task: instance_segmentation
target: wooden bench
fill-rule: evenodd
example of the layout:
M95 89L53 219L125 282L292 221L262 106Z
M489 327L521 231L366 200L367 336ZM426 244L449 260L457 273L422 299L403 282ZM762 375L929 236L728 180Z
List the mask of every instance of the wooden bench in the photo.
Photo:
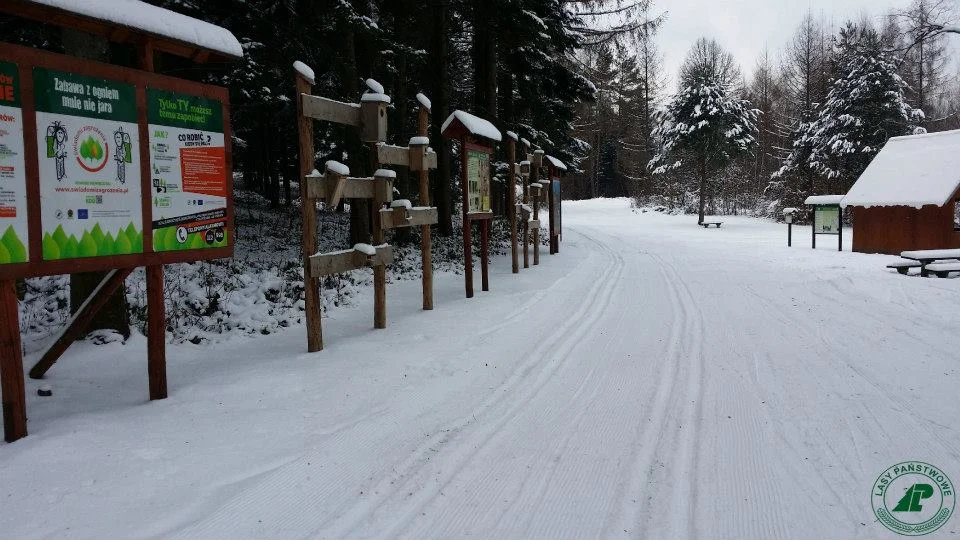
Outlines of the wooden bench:
M925 265L925 269L927 273L931 273L940 278L946 278L952 272L960 272L960 261L956 261L954 262L936 262Z
M712 225L717 227L715 228L720 228L722 224L722 222L702 222L698 224L706 229L710 227Z
M910 269L917 268L922 268L922 263L918 261L910 260L901 260L887 265L887 268L894 269L898 272L903 275L908 275Z

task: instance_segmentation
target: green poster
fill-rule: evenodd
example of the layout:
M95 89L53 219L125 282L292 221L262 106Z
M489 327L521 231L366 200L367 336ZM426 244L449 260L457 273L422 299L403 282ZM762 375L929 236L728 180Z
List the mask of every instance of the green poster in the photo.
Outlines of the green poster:
M140 147L135 88L130 84L65 72L33 68L36 110L43 260L52 260L134 254L143 252Z
M157 252L225 247L230 243L227 233L227 179L226 152L221 102L200 97L148 88L147 98L152 204L153 249Z

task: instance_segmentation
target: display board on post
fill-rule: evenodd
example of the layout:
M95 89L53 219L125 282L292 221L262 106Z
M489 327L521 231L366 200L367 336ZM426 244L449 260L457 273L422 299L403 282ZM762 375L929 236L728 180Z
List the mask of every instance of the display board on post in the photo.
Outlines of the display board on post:
M448 117L440 129L444 138L461 141L461 170L465 287L466 298L473 298L473 281L471 233L473 221L479 222L481 237L481 274L483 291L489 291L489 237L490 223L493 218L490 203L490 190L491 174L490 163L495 143L499 143L503 139L500 131L488 121L461 110L456 110Z
M236 59L243 53L238 41L226 30L156 7L155 16L205 25L233 45L215 50L148 30L92 19L67 8L19 0L0 5L1 11L106 36L110 40L135 44L141 69L124 68L0 42L0 110L4 123L0 132L0 145L4 150L4 195L0 204L0 360L5 440L13 441L27 435L23 372L14 281L20 278L81 272L107 272L102 281L80 306L28 374L41 379L136 267L147 267L147 320L149 399L167 398L163 265L232 257L234 243L229 102L227 89L152 73L155 49L199 61Z
M548 199L549 225L549 240L550 254L555 254L559 253L559 244L562 232L561 221L561 174L567 170L566 165L558 159L551 156L547 155L546 160L548 167L549 187L547 195Z
M842 216L843 212L841 204L844 195L823 195L807 197L805 204L812 207L812 248L816 249L816 240L818 235L836 236L838 240L838 251L843 251L842 230Z

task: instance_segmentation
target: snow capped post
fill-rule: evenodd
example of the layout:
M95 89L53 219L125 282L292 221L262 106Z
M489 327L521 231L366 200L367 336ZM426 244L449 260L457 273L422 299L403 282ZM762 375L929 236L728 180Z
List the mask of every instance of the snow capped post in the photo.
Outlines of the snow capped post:
M319 281L312 279L309 272L311 255L317 251L316 227L316 207L308 193L308 182L300 181L301 201L302 248L304 268L304 298L305 318L308 346L308 353L323 350L322 328L321 324L322 310ZM301 97L296 99L298 135L298 157L300 176L307 177L314 169L314 142L312 121L305 112L305 100L311 93L314 82L314 71L303 63L298 61L294 63L296 95Z
M519 209L516 203L516 176L519 171L519 167L516 162L516 145L518 141L518 136L515 132L507 131L508 143L508 176L507 189L505 189L506 202L505 209L508 213L511 236L511 263L512 273L519 273L518 246L517 217Z
M471 242L471 221L478 221L480 225L481 239L481 261L482 291L489 291L488 272L489 243L488 238L490 221L493 217L490 205L490 160L494 144L503 140L500 131L488 121L461 110L456 110L446 119L441 128L443 138L459 140L461 145L461 170L462 202L465 284L466 298L472 298L474 293Z
M531 173L531 163L533 159L531 152L531 144L529 140L521 137L520 141L524 148L524 160L519 165L522 182L521 199L522 197L521 211L521 215L523 222L523 268L526 269L530 266L529 254L530 234L530 220L532 217L532 210L529 204L529 181Z
M531 227L533 230L533 265L539 265L540 259L540 252L539 243L540 233L539 210L541 199L543 195L540 180L540 170L543 165L543 161L545 153L542 149L538 149L534 151L531 165L532 175L532 180L530 185L531 191L533 211L533 217L531 223Z
M785 222L788 226L788 247L792 247L792 226L794 219L794 215L798 210L795 208L784 208L782 212L783 212Z

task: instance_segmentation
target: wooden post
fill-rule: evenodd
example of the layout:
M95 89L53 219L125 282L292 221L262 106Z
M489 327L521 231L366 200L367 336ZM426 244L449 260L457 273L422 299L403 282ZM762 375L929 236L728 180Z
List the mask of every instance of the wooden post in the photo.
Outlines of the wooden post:
M164 399L168 397L165 349L166 318L165 314L164 281L164 265L151 265L146 267L148 372L149 399L154 400ZM152 42L148 40L139 50L141 69L150 72L155 71L154 60L154 53ZM149 172L149 160L141 165ZM148 239L152 243L152 234Z
M481 279L482 291L489 291L489 229L492 219L485 219L480 222L481 242Z
M387 327L386 318L386 267L383 263L373 267L375 303L374 308L374 328L383 329ZM385 205L384 188L383 184L387 183L387 179L380 177L375 177L374 182L373 217L373 226L372 237L374 246L378 246L384 243L385 234L381 223L382 219L380 209ZM376 149L372 148L372 156L376 161Z
M316 201L308 196L307 183L303 178L314 169L314 145L312 120L304 116L302 94L311 94L313 81L309 81L298 72L295 76L295 83L299 145L299 161L302 219L302 245L304 268L305 319L307 332L308 352L314 352L323 350L322 325L322 306L320 296L319 280L310 274L309 257L317 252L316 225Z
M472 251L471 242L471 224L468 216L469 204L469 198L467 174L468 174L466 136L461 137L461 176L462 198L463 234L464 256L464 265L465 287L466 298L470 298L474 297L473 284Z
M524 220L523 227L523 265L524 269L528 269L530 265L529 256L529 224L528 220ZM522 199L523 203L529 205L529 180L530 174L528 173L522 175ZM532 162L529 158L529 145L525 143L524 146L526 159L531 162L531 168L532 166Z
M555 212L555 205L553 187L553 176L551 173L548 178L547 192L548 206L548 215L550 219L550 225L548 230L549 240L549 251L550 255L555 255L557 251L555 243L557 239L555 233L555 225L554 220L556 215ZM552 168L550 172L552 173Z
M422 286L423 310L433 310L433 286L431 240L431 227L428 223L421 227L422 235L421 249L422 255ZM430 206L429 195L429 170L424 164L419 172L420 206ZM429 120L429 110L421 104L419 108L419 117L418 136L424 137L428 136Z
M508 164L509 166L507 188L507 201L505 210L509 213L509 221L511 233L511 251L512 273L519 273L518 248L517 213L515 192L516 178L516 142L512 137L508 137Z
M0 285L0 390L2 401L4 436L6 442L13 442L27 435L27 423L25 397L25 385L20 334L15 280L1 280Z
M165 338L166 324L164 294L164 269L162 265L151 265L146 268L147 306L148 381L150 401L168 398L165 348Z
M539 265L540 259L540 249L539 238L540 228L538 225L533 231L533 265ZM531 163L531 173L533 177L532 183L539 183L540 167L535 163ZM540 195L532 199L533 213L535 221L539 221L539 203Z

